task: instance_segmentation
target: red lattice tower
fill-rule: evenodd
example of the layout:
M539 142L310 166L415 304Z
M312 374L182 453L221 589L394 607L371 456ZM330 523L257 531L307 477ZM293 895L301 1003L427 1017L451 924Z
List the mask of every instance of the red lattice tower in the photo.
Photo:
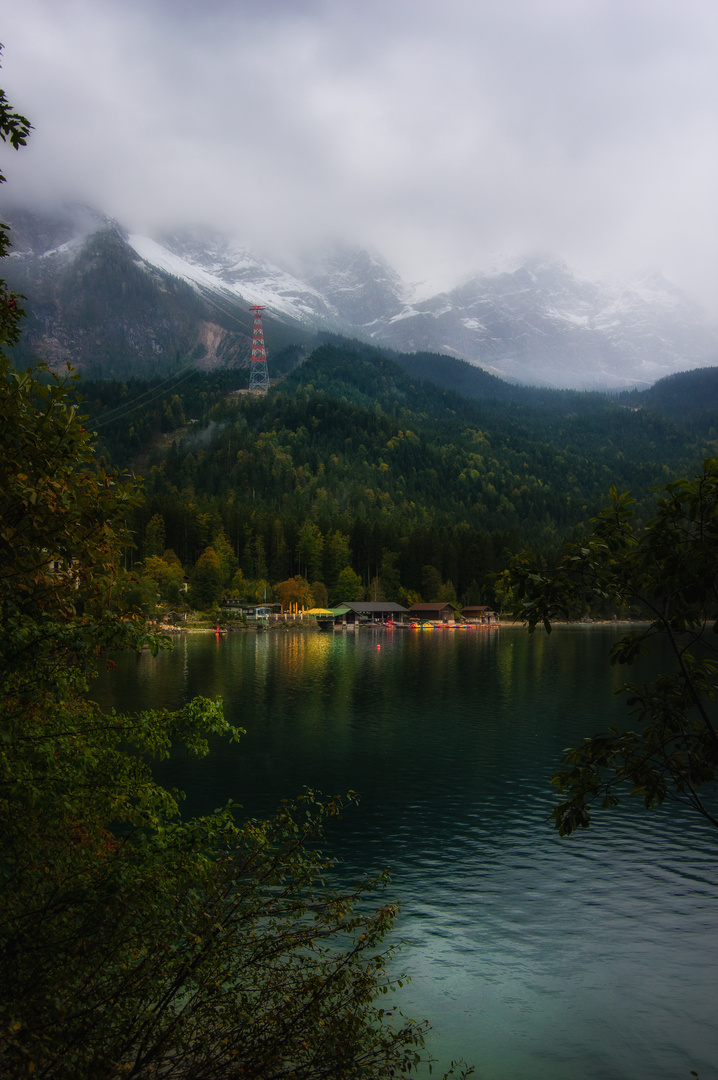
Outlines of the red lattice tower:
M256 393L266 393L269 388L269 379L262 324L262 317L263 305L255 305L249 308L254 315L253 340L250 367L249 391Z

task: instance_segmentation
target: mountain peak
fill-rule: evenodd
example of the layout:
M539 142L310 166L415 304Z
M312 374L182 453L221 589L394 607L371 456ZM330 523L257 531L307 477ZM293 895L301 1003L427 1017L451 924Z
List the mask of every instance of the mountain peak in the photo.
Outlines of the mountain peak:
M198 225L168 230L155 238L125 233L120 224L85 206L53 212L14 211L10 216L14 249L9 280L34 303L45 305L37 322L49 341L61 290L51 285L52 274L62 277L64 265L81 256L88 235L111 227L132 253L135 267L185 283L204 305L205 319L232 320L246 333L246 310L252 304L260 304L290 332L330 331L388 346L400 352L429 352L459 357L512 381L570 388L613 388L651 383L671 372L713 364L718 360L718 334L704 320L699 309L659 274L649 272L622 286L581 278L563 260L542 252L523 260L505 261L499 269L474 274L452 290L433 295L411 290L380 254L352 244L327 245L293 266L271 261L218 231ZM72 344L69 328L63 325L70 353ZM93 257L102 261L104 248L100 245ZM204 332L196 330L198 349ZM36 352L43 354L39 337Z
M399 276L380 254L355 245L336 243L320 253L316 253L304 259L304 271L307 281L330 302L343 322L353 328L369 327L397 313L404 304L408 289Z

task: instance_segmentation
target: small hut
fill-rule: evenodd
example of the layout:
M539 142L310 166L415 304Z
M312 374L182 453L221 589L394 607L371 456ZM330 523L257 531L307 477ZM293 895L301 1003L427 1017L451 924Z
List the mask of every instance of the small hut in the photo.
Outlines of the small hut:
M453 622L456 618L456 611L453 605L447 602L420 602L413 605L409 608L409 614L412 619L417 619L423 622L430 621Z
M467 606L462 609L461 614L464 619L468 622L478 624L498 624L498 615L488 606L483 605L479 606Z

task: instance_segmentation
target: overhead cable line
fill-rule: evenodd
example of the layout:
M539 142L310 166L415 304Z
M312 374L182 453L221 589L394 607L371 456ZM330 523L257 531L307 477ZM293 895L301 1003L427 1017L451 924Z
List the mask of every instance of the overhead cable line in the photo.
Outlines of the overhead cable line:
M176 379L193 365L188 365L174 372L159 383L152 385L144 392L128 402L124 402L110 410L109 413L105 414L105 420L110 413L120 412L130 405L140 401L149 395L153 394L161 387L165 386Z
M199 286L200 293L205 301L206 302L214 307L223 314L232 320L249 334L249 329L246 325L246 323L241 320L232 312L221 306L212 296L207 294L202 286Z
M153 387L136 398L117 407L95 424L94 428L99 428L120 419L124 419L136 411L150 404L167 393L166 384L177 378L176 373L171 378L166 380L157 387ZM182 378L177 380L170 389L175 389L199 370L195 367L188 369L181 369L188 372ZM148 393L154 393L151 397L147 398Z
M184 372L188 371L187 375L175 382L175 387L178 386L193 374L199 370L191 364L174 373L157 386L152 387L137 397L116 407L106 414L93 427L98 428L106 426L116 420L124 419L138 409L148 405L162 396L165 392L164 388ZM236 315L222 307L213 297L208 296L200 286L201 294L206 302L210 304L227 317L231 319L247 333L247 327Z

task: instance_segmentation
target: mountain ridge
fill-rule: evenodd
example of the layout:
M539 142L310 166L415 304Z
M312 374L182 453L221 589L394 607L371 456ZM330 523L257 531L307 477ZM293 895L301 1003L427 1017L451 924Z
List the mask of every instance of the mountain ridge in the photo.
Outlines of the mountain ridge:
M703 319L698 308L659 275L648 275L620 287L580 279L560 259L536 258L512 269L474 275L453 289L420 300L382 257L350 244L315 253L303 263L279 265L214 231L182 228L153 237L131 232L90 207L43 214L20 209L7 213L14 247L7 274L11 286L27 295L28 333L22 353L30 350L55 365L71 358L88 370L142 375L194 360L206 364L247 364L251 340L250 304L265 305L265 333L270 353L289 344L313 345L323 333L337 333L405 353L434 353L464 360L504 379L521 383L579 389L624 389L646 386L676 371L716 364L718 360L718 331ZM98 322L90 326L87 296L76 295L79 288L93 296ZM147 295L142 302L142 273Z

